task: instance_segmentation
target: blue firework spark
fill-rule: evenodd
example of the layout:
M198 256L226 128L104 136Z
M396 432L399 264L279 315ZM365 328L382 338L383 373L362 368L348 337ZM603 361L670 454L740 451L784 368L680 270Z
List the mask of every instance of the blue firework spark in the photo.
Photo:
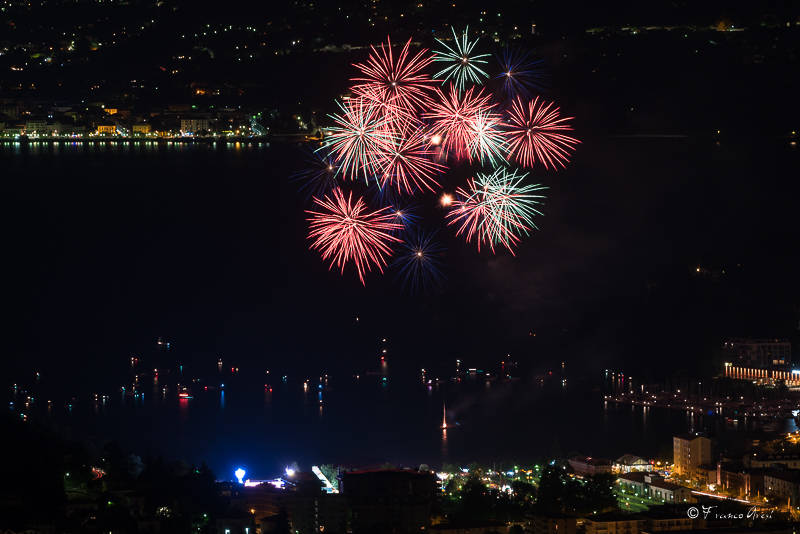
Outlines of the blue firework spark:
M543 60L538 60L531 58L530 53L526 51L506 47L497 57L500 64L500 73L493 78L501 83L501 91L505 98L510 99L517 97L530 97L535 92L541 92L544 88L545 73L543 67Z
M390 207L390 212L394 214L397 222L403 226L403 231L408 232L417 224L420 218L417 212L417 207L413 204L398 204Z
M289 176L291 180L299 183L299 191L305 195L307 199L314 196L321 197L331 192L337 185L336 177L339 169L337 164L331 156L317 151L307 151L305 159L305 167Z
M404 287L412 293L428 292L440 289L444 281L441 269L445 248L436 239L436 231L412 230L407 233L403 242L399 247L397 256L393 264Z

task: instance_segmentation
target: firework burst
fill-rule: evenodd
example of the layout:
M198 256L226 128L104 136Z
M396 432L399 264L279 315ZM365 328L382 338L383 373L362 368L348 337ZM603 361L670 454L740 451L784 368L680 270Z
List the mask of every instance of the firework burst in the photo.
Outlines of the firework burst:
M394 215L394 221L402 226L404 231L408 231L419 221L419 217L416 206L412 204L406 204L404 205L394 205L389 207L389 211Z
M531 60L529 53L506 47L502 54L498 55L501 71L494 79L500 81L500 91L507 100L518 96L529 97L533 91L541 90L544 73L542 68L543 60Z
M400 246L397 256L392 265L397 268L397 273L403 284L411 293L427 292L438 288L444 280L441 269L442 260L445 250L435 239L437 232L419 231L410 232L405 240Z
M514 248L519 242L522 236L537 228L533 220L536 215L542 215L537 206L541 205L545 196L539 193L547 188L538 184L525 185L521 182L527 175L501 167L490 174L477 174L477 178L469 180L466 189L459 187L456 191L459 198L452 201L451 210L447 213L448 225L456 226L456 235L465 235L467 243L475 239L479 252L482 246L488 246L494 254L496 246L504 246L514 255Z
M320 251L323 260L330 260L330 268L337 267L343 274L346 263L354 263L360 282L365 285L364 274L372 270L373 265L381 274L391 252L391 244L403 242L392 233L402 228L388 208L382 208L376 211L369 211L363 200L359 197L354 201L351 191L346 198L342 190L337 188L333 191L332 195L314 199L314 204L323 211L308 210L310 227L309 238L312 239L311 249Z
M489 110L485 109L478 109L470 123L470 128L472 132L469 144L469 149L470 159L477 158L482 164L485 160L495 166L498 159L504 159L507 149L507 143L500 128L502 124L500 115Z
M546 103L537 97L526 104L519 98L514 100L508 115L506 135L508 139L510 156L521 165L532 168L538 160L546 169L564 167L569 160L569 155L580 141L562 132L572 131L572 127L567 123L572 117L560 117L560 111L552 102Z
M334 160L328 155L317 152L310 151L306 158L306 166L301 170L292 175L291 179L299 183L299 190L305 194L309 198L316 196L321 196L329 193L336 185L336 177L338 173L338 166Z
M440 39L436 39L439 44L443 46L444 50L434 52L434 61L449 63L447 67L435 74L434 78L441 79L445 82L452 79L459 92L463 91L469 83L480 84L489 76L480 66L488 63L487 59L491 54L477 54L473 52L478 42L478 37L473 42L468 39L468 26L461 35L457 35L455 29L451 27L454 43L452 48Z
M486 95L479 89L476 94L473 87L461 94L451 82L447 95L437 88L435 96L427 112L423 113L423 118L429 120L430 124L429 134L431 138L438 136L442 152L458 158L471 157L470 147L472 146L475 135L475 118L481 113L488 114L494 105L490 103L490 95Z
M558 106L528 95L541 89L543 63L518 50L507 49L498 55L501 71L486 88L477 87L490 77L485 70L489 54L478 53L478 36L470 40L468 27L460 34L451 26L452 39L437 39L436 51L412 47L411 39L393 47L390 37L372 47L365 60L353 65L357 70L350 88L354 97L339 104L339 111L328 116L333 124L325 130L322 146L307 168L293 176L314 200L308 213L310 248L320 253L330 269L342 272L352 263L363 285L368 272L384 271L394 251L400 253L392 263L406 287L415 292L433 285L441 278L442 247L434 242L434 233L415 231L421 214L414 211L410 195L439 192L439 200L447 225L469 242L494 253L505 247L513 255L523 238L535 230L546 186L524 183L527 174L507 166L564 168L579 141L571 135L570 117L561 117ZM489 171L479 172L454 190L441 191L448 164L460 160L459 165L492 167ZM341 191L336 179L365 179L364 197ZM442 67L432 78L426 72L432 63Z
M372 51L365 63L354 64L361 72L363 76L351 79L356 83L352 89L357 94L390 106L395 106L409 112L413 112L422 108L426 105L429 94L436 82L423 70L434 60L425 48L412 56L409 52L410 38L396 57L393 52L390 37L385 44L381 44L379 49L371 46Z
M379 165L379 180L382 188L387 187L393 187L399 191L411 194L419 190L435 191L433 186L439 186L435 176L445 170L445 166L432 161L435 153L421 128L415 132L405 135L397 135L389 136L387 141L382 145Z
M376 170L377 155L387 139L387 119L381 116L380 108L363 98L350 99L345 105L338 103L342 113L329 115L335 123L324 143L323 148L328 150L329 154L338 165L339 170L343 177L354 179L359 175L363 176L367 182Z

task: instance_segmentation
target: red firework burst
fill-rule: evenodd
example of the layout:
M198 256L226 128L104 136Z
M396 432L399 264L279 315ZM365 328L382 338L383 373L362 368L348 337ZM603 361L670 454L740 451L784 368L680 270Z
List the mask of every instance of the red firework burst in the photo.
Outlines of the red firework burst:
M410 134L402 135L396 135L389 137L389 141L383 144L380 164L381 174L381 187L394 187L400 192L405 192L412 194L417 190L427 190L433 192L435 186L440 186L436 179L436 175L446 170L445 166L431 160L436 154L420 128Z
M496 245L502 245L514 255L514 248L520 241L521 235L526 235L535 228L534 217L542 214L538 207L545 197L541 192L546 188L538 184L522 184L523 179L528 175L500 167L490 174L478 173L476 178L469 179L465 188L460 187L456 189L457 199L451 201L451 210L446 215L449 225L456 227L456 235L465 235L468 243L475 239L479 252L482 246L488 246L494 254Z
M315 197L313 202L323 210L315 211L308 210L310 227L309 238L313 240L310 248L321 252L323 260L330 260L330 268L337 267L343 274L345 266L349 261L354 263L361 283L365 285L364 274L374 266L382 273L391 252L390 243L402 241L391 233L402 229L402 225L396 222L396 217L387 207L371 212L360 196L354 202L352 192L346 197L340 189L335 189L331 196L325 196L321 199Z
M521 165L531 167L538 161L546 168L557 168L558 164L563 168L568 161L570 153L580 141L561 132L572 131L572 127L567 123L572 117L560 117L560 108L554 106L554 102L546 103L537 97L526 105L519 97L513 101L509 114L507 134L510 156Z
M476 117L481 113L489 114L494 105L490 101L490 95L484 95L482 89L474 93L475 88L471 88L461 94L451 82L447 96L437 87L435 96L429 107L429 111L422 114L424 118L431 120L430 137L438 136L442 139L441 147L444 152L452 155L457 158L471 158L470 148L476 134L474 125Z
M434 60L425 48L411 57L409 50L411 39L408 40L396 58L393 52L389 36L386 44L381 44L379 50L371 45L372 52L369 56L367 62L354 64L362 73L364 77L352 78L353 82L362 82L352 87L355 93L368 98L373 98L382 103L402 108L411 113L426 106L430 92L436 84L423 70Z
M358 100L361 100L369 104L374 111L375 115L380 121L381 128L385 135L391 136L398 135L405 135L409 132L415 130L419 127L420 123L416 110L407 108L395 102L384 101L378 89L364 85L359 92Z

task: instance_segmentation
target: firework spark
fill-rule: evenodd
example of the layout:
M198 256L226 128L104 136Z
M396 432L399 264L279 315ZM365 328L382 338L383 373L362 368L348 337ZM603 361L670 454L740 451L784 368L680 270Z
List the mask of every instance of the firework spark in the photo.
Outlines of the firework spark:
M448 224L457 228L456 235L465 235L467 242L477 241L478 250L487 245L494 254L496 246L503 245L514 255L514 248L519 242L522 236L537 228L533 220L534 216L542 214L537 207L545 197L540 192L547 188L538 184L525 185L521 182L527 175L501 167L490 174L477 174L476 179L470 179L466 189L459 187L456 191L459 198L451 203L452 209L447 214Z
M572 127L567 123L572 117L560 117L559 108L536 98L526 104L519 98L514 100L508 116L506 135L508 139L510 156L521 165L532 168L537 161L546 167L556 169L559 165L563 168L568 161L570 153L580 141L561 132L572 131Z
M393 264L398 270L398 275L407 289L413 293L432 291L440 286L444 278L441 269L442 260L445 250L435 239L436 232L421 231L410 232L404 243L400 245L398 255Z
M330 268L336 267L343 273L346 264L350 262L354 264L361 283L365 285L364 274L372 270L373 265L381 274L391 252L391 244L403 242L392 233L402 228L388 208L382 208L376 211L369 211L367 206L359 196L354 202L351 191L346 198L341 189L335 189L332 195L314 199L314 203L323 211L308 210L310 227L309 238L313 240L311 249L320 251L324 260L330 260Z
M412 56L409 52L411 38L407 41L399 54L395 57L389 36L385 45L381 44L379 50L371 45L372 52L365 63L354 64L361 72L363 76L351 79L355 82L361 82L352 87L354 93L388 105L399 107L411 113L422 108L427 104L428 95L435 83L424 70L433 60L426 49L421 50Z
M517 96L529 97L533 91L542 89L542 80L544 76L542 68L543 60L531 60L529 53L507 47L498 57L501 69L500 73L494 78L501 83L501 91L505 98L510 99Z
M470 149L475 135L474 125L476 116L481 113L489 113L493 106L490 102L490 95L485 95L481 88L476 94L473 87L461 94L451 82L447 95L437 88L435 96L427 112L423 113L423 118L430 120L430 132L431 140L437 139L443 152L456 158L471 157Z
M489 76L480 66L489 62L485 59L491 54L475 54L474 49L478 42L478 37L473 42L468 39L468 26L461 35L457 35L455 29L451 27L454 40L454 47L452 48L440 39L435 40L444 47L444 51L434 51L434 61L450 63L447 67L435 74L434 78L441 79L445 82L452 79L460 93L471 83L480 84Z
M380 113L380 108L363 98L350 99L345 105L338 103L342 113L329 115L336 125L330 128L331 134L325 139L323 148L328 149L331 157L338 163L339 169L343 177L354 179L360 174L364 177L367 183L376 170L377 155L387 139L386 120Z

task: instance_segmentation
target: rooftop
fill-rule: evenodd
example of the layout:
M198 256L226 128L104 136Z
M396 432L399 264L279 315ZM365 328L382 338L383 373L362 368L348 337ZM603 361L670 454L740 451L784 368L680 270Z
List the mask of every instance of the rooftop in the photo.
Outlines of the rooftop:
M606 466L611 464L611 461L607 459L590 457L578 456L574 456L569 459L569 461L584 463L589 465L598 466Z
M616 463L624 465L638 465L650 463L644 459L638 456L631 454L624 454L616 460Z
M643 484L644 483L644 479L647 473L643 472L630 472L632 473L627 473L619 475L617 479L621 480Z
M651 481L650 486L659 488L670 491L674 491L678 490L682 488L689 490L681 485L668 482L661 480Z

